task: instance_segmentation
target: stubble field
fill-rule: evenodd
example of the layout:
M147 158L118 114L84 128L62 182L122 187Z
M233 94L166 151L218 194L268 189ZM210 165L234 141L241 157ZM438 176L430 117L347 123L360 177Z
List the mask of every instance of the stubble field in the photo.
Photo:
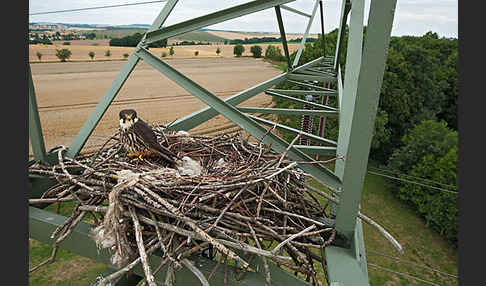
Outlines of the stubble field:
M125 59L123 55L126 53L130 54L134 51L134 47L120 47L108 46L106 40L94 40L90 42L86 40L83 44L69 45L63 45L59 43L51 45L35 44L37 45L29 45L29 62L33 63L48 62L57 62L61 61L56 56L56 49L68 48L72 53L68 61L74 62L79 61L100 61L121 60ZM213 44L211 45L198 45L174 46L174 55L169 56L169 47L165 48L150 48L150 51L161 58L164 51L167 55L166 59L202 58L234 58L233 49L235 45ZM296 51L301 43L288 43L290 53ZM252 56L250 49L253 44L246 44L244 53L241 56ZM264 53L269 44L259 44L262 48ZM95 53L93 60L90 58L89 54L91 51ZM275 46L279 46L283 54L283 48L281 44L272 44ZM108 49L111 55L108 57L104 55ZM219 46L221 52L219 55L215 52ZM38 52L42 54L40 61L37 56ZM199 52L198 56L194 56L196 51Z
M76 135L118 74L125 61L42 63L31 64L32 73L40 119L47 150L62 144L69 146ZM139 117L151 124L166 124L185 116L206 106L205 104L171 81L148 64L140 61L103 117L84 147L83 151L87 151L101 145L106 139L117 131L119 110L130 108L137 110ZM272 67L272 65L260 59L248 58L206 58L202 59L171 59L166 62L221 98L226 98L240 91L278 75L280 71ZM234 127L232 123L221 115L193 129L190 133L212 133ZM271 106L271 96L260 94L246 102L241 106ZM33 154L30 145L29 158Z

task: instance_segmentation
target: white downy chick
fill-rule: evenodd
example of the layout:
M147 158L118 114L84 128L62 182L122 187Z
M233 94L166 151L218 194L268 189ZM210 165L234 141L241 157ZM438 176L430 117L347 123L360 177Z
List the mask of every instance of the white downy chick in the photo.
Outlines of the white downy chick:
M183 143L184 142L193 142L195 141L187 131L181 130L176 133L177 136L183 136L185 137L181 139Z
M202 168L199 162L187 156L184 156L181 161L178 161L178 167L177 167L179 171L181 176L198 176L201 174Z

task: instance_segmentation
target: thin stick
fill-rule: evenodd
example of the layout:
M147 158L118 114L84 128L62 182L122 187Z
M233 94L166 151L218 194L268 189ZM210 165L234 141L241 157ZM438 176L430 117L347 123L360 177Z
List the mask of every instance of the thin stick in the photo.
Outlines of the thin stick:
M380 225L374 221L370 218L358 211L358 212L357 216L372 226L382 234L399 252L400 254L404 254L403 248L397 240L387 231ZM306 185L306 187L313 191L314 191L324 196L334 203L339 204L339 200L318 189L313 187L309 185Z
M301 134L299 133L291 142L286 149L282 154L277 164L276 168L278 168L286 155L288 152L299 138L300 138Z
M404 255L404 251L403 248L397 240L380 225L374 221L370 218L359 212L358 213L358 217L359 217L366 222L371 225L375 227L387 240L391 242L394 247L398 250L400 254Z
M271 284L271 276L269 268L268 263L265 258L265 257L259 255L259 256L262 260L264 266L265 276L265 284L266 286L270 286ZM262 249L258 239L254 230L248 222L247 223L254 240L256 244L259 249Z
M296 166L297 164L297 162L294 162L276 172L264 178L267 180L268 180L277 175L287 170Z
M282 247L291 241L305 233L317 227L313 224L300 232L289 237L282 242L271 251L273 255L274 254Z
M49 203L64 202L73 201L77 200L72 197L73 196L67 196L69 197L61 198L54 198L36 199L29 199L29 204L34 204Z
M196 267L187 259L180 260L182 261L180 262L185 266L192 272L194 273L196 277L200 280L203 286L210 286L208 281L202 272Z
M136 214L135 209L131 206L128 207L135 229L135 235L139 252L140 257L142 262L143 269L148 283L151 286L156 286L155 280L148 263L147 254L144 245L141 230L140 223Z

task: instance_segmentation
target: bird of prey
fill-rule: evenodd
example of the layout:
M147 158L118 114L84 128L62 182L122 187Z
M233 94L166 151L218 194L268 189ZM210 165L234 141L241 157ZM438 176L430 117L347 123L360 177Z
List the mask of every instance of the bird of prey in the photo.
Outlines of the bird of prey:
M159 143L155 134L151 127L145 122L138 117L136 111L132 109L126 109L120 111L119 115L120 139L122 146L128 154L128 156L135 156L142 160L142 156L159 156L171 165L174 166L177 155Z

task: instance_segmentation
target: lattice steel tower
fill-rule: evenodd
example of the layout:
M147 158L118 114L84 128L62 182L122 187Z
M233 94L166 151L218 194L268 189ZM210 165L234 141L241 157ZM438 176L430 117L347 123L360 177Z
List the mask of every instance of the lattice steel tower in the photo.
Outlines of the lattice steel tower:
M394 14L396 0L371 0L365 40L363 40L364 0L343 0L339 16L339 28L335 55L322 54L319 58L299 66L299 61L312 24L319 9L322 32L324 36L323 1L302 1L313 5L310 14L284 5L295 0L256 0L161 28L179 0L168 0L157 17L74 139L65 156L72 158L80 152L91 134L137 64L141 59L163 74L208 106L176 121L170 126L172 130L189 130L220 114L227 118L256 138L264 137L263 142L279 153L284 152L290 144L272 132L264 136L267 131L263 126L275 126L279 129L298 134L321 145L315 146L302 144L292 146L287 154L290 159L297 161L313 161L316 155L335 156L342 158L336 161L335 169L331 170L320 164L301 164L300 168L331 189L339 191L335 193L334 216L324 222L336 229L339 237L333 245L326 247L325 256L330 285L369 285L361 221L358 214L385 64ZM260 11L265 9L274 9L280 30L284 52L288 65L288 71L223 100L150 52L147 47L151 43ZM288 114L339 118L339 133L337 142L323 137L321 132L317 135L258 117L254 114ZM47 164L55 164L57 154L46 152L37 107L32 79L29 67L29 137L34 155L32 162L41 161ZM39 207L29 206L29 227L30 237L46 243L53 243L50 234L55 228L64 222L67 218L46 211ZM110 265L108 251L98 251L93 241L87 235L91 227L81 222L72 234L60 247ZM292 63L289 53L281 10L285 9L308 19L303 38ZM245 107L237 106L262 92L274 96L297 103L307 103L312 109L288 109ZM271 264L272 285L306 285L310 284ZM29 198L37 198L52 184L53 180L29 173ZM262 272L249 272L241 282L231 278L230 285L263 285L265 280L262 267L258 268ZM349 19L349 29L346 56L344 82L341 77L340 60L345 28ZM176 285L197 285L201 283L189 272L183 270L177 274ZM285 90L272 88L283 81L291 81L303 87L303 90ZM207 276L216 262L200 257L201 271ZM119 285L135 285L133 278L124 278L117 281ZM328 97L336 97L338 108L326 105ZM215 285L222 285L221 273L217 273L211 283ZM300 98L308 94L322 101L308 102ZM160 258L154 255L149 260L154 265L160 264ZM143 270L136 268L133 275L143 275Z

